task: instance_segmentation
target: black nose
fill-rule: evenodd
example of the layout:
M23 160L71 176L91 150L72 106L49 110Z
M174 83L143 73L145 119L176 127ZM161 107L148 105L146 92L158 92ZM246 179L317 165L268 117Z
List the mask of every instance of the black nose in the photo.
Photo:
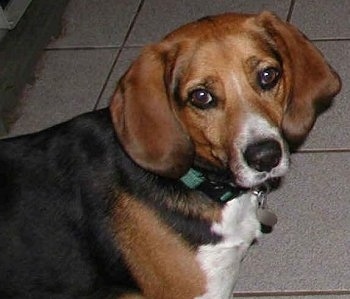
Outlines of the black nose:
M267 139L248 145L244 153L244 157L248 165L252 168L260 172L264 172L264 171L268 172L270 171L279 164L282 156L282 151L280 143L273 139Z

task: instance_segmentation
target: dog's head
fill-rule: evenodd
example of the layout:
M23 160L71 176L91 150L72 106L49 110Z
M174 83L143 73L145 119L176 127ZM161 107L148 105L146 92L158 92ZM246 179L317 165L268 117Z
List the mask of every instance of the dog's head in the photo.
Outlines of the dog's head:
M282 176L288 168L289 155L288 146L302 143L315 122L316 117L322 109L330 104L331 100L340 90L340 81L338 76L326 62L318 50L293 26L282 21L272 13L264 12L258 15L227 14L205 18L182 27L170 34L160 43L146 47L119 82L110 106L112 117L117 134L125 150L134 161L147 170L166 177L177 178L184 174L196 160L216 168L230 170L235 183L243 187L253 187L270 178Z

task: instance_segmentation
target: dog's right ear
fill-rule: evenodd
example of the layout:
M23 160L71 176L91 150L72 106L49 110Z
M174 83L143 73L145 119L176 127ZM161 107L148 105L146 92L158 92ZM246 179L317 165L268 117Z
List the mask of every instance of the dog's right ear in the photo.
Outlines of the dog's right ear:
M146 47L119 82L110 105L111 114L116 133L125 151L137 164L146 169L159 175L172 178L181 177L188 169L193 162L194 148L190 138L181 124L177 119L176 113L169 97L168 78L171 71L165 49L160 44Z

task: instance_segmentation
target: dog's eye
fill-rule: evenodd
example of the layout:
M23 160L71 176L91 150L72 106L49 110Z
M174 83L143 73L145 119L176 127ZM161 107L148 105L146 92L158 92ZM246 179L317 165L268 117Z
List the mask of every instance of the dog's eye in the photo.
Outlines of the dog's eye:
M215 99L213 95L211 93L204 89L196 89L190 93L190 102L195 106L198 108L203 109L205 109L213 107L215 104Z
M260 86L263 90L269 90L273 88L277 83L280 77L280 71L276 68L272 67L268 67L258 72L258 82Z

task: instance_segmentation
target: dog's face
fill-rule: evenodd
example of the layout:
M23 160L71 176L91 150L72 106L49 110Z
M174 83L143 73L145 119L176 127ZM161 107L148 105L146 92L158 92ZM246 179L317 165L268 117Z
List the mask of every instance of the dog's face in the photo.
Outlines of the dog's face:
M182 27L169 35L160 43L146 48L119 83L111 104L111 112L116 131L127 153L141 166L160 175L176 178L182 175L195 163L230 172L235 184L248 188L260 184L270 178L282 176L288 168L289 155L287 144L300 144L312 127L321 106L328 106L332 97L340 90L340 80L311 43L294 28L268 13L257 15L246 15L228 14L204 19Z
M260 183L269 178L283 175L288 168L288 150L280 132L283 114L287 99L287 84L283 78L282 62L273 49L254 34L247 34L248 29L242 31L245 25L241 24L233 27L227 35L227 28L220 28L210 37L198 37L196 33L188 42L184 50L180 48L178 54L181 60L176 63L173 70L170 94L172 95L173 109L190 136L195 146L197 156L220 168L230 168L236 184L245 187L251 187Z

